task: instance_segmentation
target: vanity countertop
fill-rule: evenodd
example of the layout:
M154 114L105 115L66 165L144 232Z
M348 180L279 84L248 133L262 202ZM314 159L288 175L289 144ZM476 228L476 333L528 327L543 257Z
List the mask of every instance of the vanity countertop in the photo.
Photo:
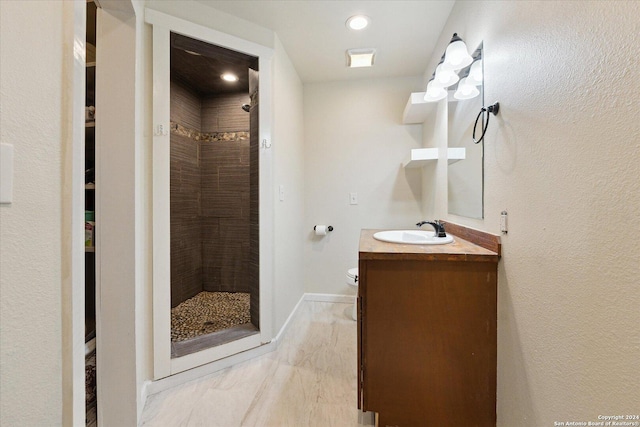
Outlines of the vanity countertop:
M436 261L492 262L497 263L500 257L499 253L473 243L460 237L456 233L446 232L454 237L453 243L438 245L420 245L391 243L379 241L373 238L374 233L386 230L362 229L359 244L359 259L366 260L413 260ZM498 242L500 237L482 233L495 238ZM465 233L465 237L475 238L474 236ZM499 242L496 247L499 251Z

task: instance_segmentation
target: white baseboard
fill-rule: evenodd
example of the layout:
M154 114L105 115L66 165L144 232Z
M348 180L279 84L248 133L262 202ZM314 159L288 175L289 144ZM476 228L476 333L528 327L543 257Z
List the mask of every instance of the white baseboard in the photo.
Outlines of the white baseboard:
M303 298L307 301L325 302L342 303L353 303L355 296L351 295L328 294L314 293L305 293Z
M137 406L137 417L138 423L140 422L147 399L149 396L149 387L153 382L150 380L145 380L142 384L140 392L140 399Z
M283 325L274 339L278 344L284 335L290 324L290 322L293 317L298 310L301 304L305 299L305 294L303 294L297 303L294 307Z

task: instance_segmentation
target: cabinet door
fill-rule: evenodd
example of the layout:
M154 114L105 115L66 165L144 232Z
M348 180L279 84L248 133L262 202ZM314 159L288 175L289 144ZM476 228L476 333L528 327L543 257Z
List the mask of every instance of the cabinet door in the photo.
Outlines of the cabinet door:
M379 412L380 425L461 426L495 426L496 340L496 264L489 263L402 261L368 261L363 297L366 310L362 332L362 359L364 363L363 409Z

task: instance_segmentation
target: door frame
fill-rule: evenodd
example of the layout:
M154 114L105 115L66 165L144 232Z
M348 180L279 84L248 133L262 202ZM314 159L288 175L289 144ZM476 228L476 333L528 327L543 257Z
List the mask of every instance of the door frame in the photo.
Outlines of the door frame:
M153 339L154 381L175 374L272 342L273 334L273 240L274 233L272 160L271 140L272 118L272 65L273 49L200 25L147 8L145 12L145 22L153 26L153 119L152 176L153 194L152 250L153 276ZM170 216L169 206L170 162L170 32L176 33L253 56L258 57L260 95L259 110L259 209L260 299L260 333L228 343L177 358L171 358L170 320Z

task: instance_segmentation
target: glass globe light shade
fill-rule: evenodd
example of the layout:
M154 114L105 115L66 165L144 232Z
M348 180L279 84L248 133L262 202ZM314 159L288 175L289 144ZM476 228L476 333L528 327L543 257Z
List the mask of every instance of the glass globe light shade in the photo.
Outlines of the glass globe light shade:
M447 97L447 92L444 88L434 85L434 80L430 80L427 86L425 95L424 100L428 102L434 102L442 99Z
M468 82L468 78L463 78L459 83L456 91L454 94L454 98L461 100L471 99L479 95L479 91L475 85Z
M458 40L449 44L445 52L445 59L443 64L443 68L447 70L458 70L463 68L469 65L474 59L468 54L466 45L463 40Z
M433 85L444 88L451 86L459 81L459 77L454 71L450 70L445 70L443 67L443 63L437 66L435 72L435 76L433 81Z
M478 59L471 65L469 74L467 78L467 83L472 84L477 86L483 84L483 64L481 59Z

